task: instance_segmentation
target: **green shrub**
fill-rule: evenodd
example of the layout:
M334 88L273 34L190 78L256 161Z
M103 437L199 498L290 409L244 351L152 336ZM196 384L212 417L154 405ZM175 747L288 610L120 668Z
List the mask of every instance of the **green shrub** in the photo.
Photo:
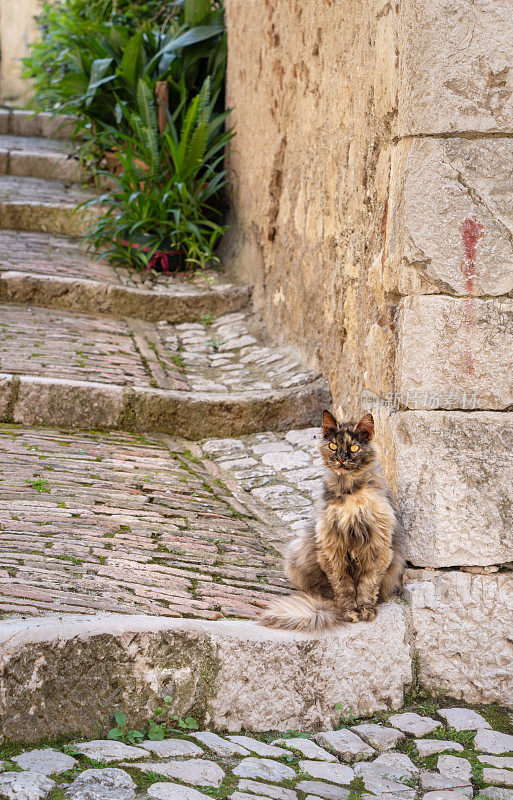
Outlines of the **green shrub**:
M57 0L53 5L45 0L39 22L42 33L25 62L27 75L35 80L37 100L44 107L77 115L82 161L88 161L95 175L104 172L98 169L104 155L120 174L108 175L116 187L101 198L107 209L104 218L95 223L89 237L94 247L113 260L139 268L168 265L168 260L157 253L179 251L188 265L214 261L214 248L224 230L220 195L227 179L222 166L225 146L232 134L225 132L224 83L226 64L226 35L221 0L178 0L172 4L154 0L142 4L129 0ZM167 84L169 102L159 126L155 101L157 82Z
M136 0L57 0L53 2L43 0L40 13L37 18L39 37L31 46L29 54L23 61L24 67L24 76L33 80L35 89L34 104L37 108L51 111L59 109L62 104L62 98L53 85L67 74L77 71L75 44L85 38L90 40L105 33L107 24L125 25L137 28L148 23L158 25L163 23L174 6L172 2L166 4L159 0L140 2ZM183 2L175 8L180 9Z
M215 115L210 90L210 79L206 78L200 92L187 105L180 128L177 122L181 117L179 111L167 115L167 126L161 135L158 128L156 105L151 91L141 78L138 84L138 114L125 113L131 133L122 135L122 148L119 153L122 170L119 176L108 175L115 183L115 189L84 205L90 206L100 202L106 209L106 213L92 225L89 237L95 249L100 250L114 261L144 269L154 264L156 254L181 251L187 264L204 266L215 261L214 248L224 231L219 195L226 182L226 173L222 166L225 145L233 134L222 129L228 112ZM164 255L163 264L165 270L168 258Z

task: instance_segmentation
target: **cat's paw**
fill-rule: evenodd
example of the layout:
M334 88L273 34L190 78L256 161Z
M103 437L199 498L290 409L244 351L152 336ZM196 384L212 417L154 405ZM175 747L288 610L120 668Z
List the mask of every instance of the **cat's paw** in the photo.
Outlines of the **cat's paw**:
M358 622L360 618L358 610L356 608L352 609L341 609L338 614L338 619L342 622L348 622L353 623Z
M365 621L371 621L375 619L377 615L377 609L375 605L371 604L367 604L362 606L358 610L358 616L360 620Z

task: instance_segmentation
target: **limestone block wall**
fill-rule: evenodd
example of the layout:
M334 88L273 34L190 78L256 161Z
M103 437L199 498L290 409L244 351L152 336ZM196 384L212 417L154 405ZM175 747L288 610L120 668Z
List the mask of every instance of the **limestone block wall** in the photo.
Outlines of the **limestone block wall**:
M22 65L20 60L28 53L28 45L36 37L36 28L34 18L40 10L40 0L0 0L0 48L1 52L0 67L0 99L2 103L21 105L30 98L31 90L29 82L21 78Z
M274 335L294 340L329 379L337 411L346 416L373 407L387 476L398 494L408 539L408 598L417 639L421 680L426 686L474 701L513 703L512 645L508 626L513 605L513 517L510 498L513 473L513 23L510 0L376 0L364 4L343 0L227 0L229 39L228 100L238 132L231 151L233 226L224 254L233 271L257 284L256 301Z

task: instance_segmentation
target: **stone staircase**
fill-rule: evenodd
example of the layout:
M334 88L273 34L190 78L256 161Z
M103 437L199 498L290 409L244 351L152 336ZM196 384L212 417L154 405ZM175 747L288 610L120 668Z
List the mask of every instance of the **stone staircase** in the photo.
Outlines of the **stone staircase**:
M250 288L228 283L222 272L203 273L191 280L137 275L88 258L76 237L84 231L85 217L72 211L93 190L79 186L80 172L62 120L14 111L0 114L0 379L0 733L27 740L72 733L93 733L113 704L135 716L150 714L162 695L174 695L174 712L183 716L192 709L204 721L227 730L309 728L336 722L339 702L359 714L401 705L404 690L412 681L412 659L406 612L399 602L383 606L375 622L349 626L323 638L266 630L251 622L271 596L290 591L282 573L280 551L310 513L321 475L315 452L320 411L331 401L323 378L306 368L294 348L274 345L250 305Z

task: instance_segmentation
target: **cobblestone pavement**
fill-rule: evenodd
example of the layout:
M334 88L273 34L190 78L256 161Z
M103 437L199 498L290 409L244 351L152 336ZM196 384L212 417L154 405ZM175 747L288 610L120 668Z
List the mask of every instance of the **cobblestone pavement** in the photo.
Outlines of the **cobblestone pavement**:
M213 462L201 461L189 451L187 443L163 437L144 437L121 434L70 433L0 425L0 613L28 615L68 611L91 613L97 610L217 619L223 616L254 617L270 593L286 591L279 555L271 542L278 521L251 503L247 504L234 482L223 483Z
M214 461L220 469L228 472L235 482L257 502L276 515L283 522L283 535L286 539L301 527L313 512L313 506L322 489L323 466L318 450L321 427L293 430L283 434L269 432L233 439L212 439L203 443L191 445L192 452L205 455Z
M113 739L98 739L34 749L7 746L0 750L0 796L9 800L131 800L149 798L164 800L205 800L212 797L239 800L320 800L393 800L422 798L429 800L466 800L473 797L507 800L513 799L513 727L511 718L497 715L496 709L438 708L431 703L401 713L381 714L375 719L346 722L340 730L322 731L311 736L288 734L222 736L208 731L196 731L197 723L192 717L180 722L186 730L171 733L172 738L162 738L178 723L162 708L155 716L149 739L147 731L133 732L128 743Z
M110 317L66 313L61 311L4 305L0 309L0 370L5 373L34 375L75 380L107 382L122 385L214 393L267 391L306 387L320 376L304 369L295 351L287 347L269 347L263 343L263 334L250 312L238 312L200 323L183 323L175 325L165 322L151 323L133 319L122 320Z

